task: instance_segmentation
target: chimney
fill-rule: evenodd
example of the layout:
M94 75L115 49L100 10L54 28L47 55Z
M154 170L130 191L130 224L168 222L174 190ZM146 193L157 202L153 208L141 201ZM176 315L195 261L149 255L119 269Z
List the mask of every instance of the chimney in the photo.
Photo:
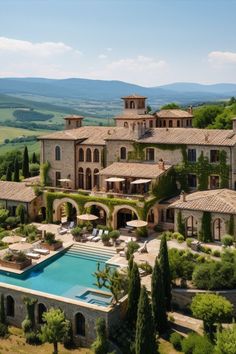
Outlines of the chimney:
M186 194L182 189L182 192L180 194L180 201L182 202L186 202Z
M233 131L236 135L236 117L234 117L233 119L232 117L233 127Z
M188 113L192 115L193 113L193 109L192 105L190 105L187 111L188 111Z
M165 164L163 160L164 159L160 159L158 163L159 169L160 169L164 171L165 169Z

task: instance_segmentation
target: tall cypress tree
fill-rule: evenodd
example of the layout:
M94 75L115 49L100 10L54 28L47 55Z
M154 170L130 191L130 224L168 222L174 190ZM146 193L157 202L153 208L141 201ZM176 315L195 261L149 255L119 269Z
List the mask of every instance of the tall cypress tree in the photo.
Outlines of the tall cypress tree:
M142 287L138 306L137 321L136 327L135 342L135 354L153 354L157 353L157 347L155 335L155 330L151 306L149 300L147 291L145 287Z
M10 165L8 165L6 172L6 181L11 181L12 179L12 170Z
M29 161L28 150L27 146L25 146L23 155L22 168L22 176L23 174L24 178L28 178L30 176L29 169Z
M161 240L159 258L160 256L160 266L162 277L163 284L165 296L166 307L167 311L170 311L171 307L171 279L169 263L168 254L168 250L167 246L166 235L163 233Z
M37 159L35 152L34 152L32 156L32 163L37 163L38 162Z
M138 305L140 294L140 287L141 289L140 281L140 277L137 264L133 262L133 264L129 281L128 297L128 301L127 312L126 318L130 325L135 325L137 318L137 313Z
M15 157L14 166L13 181L15 182L19 182L20 178L19 180L19 165L17 156Z
M128 262L128 276L130 280L131 276L131 272L133 267L134 261L134 257L135 256L131 255Z
M157 258L156 260L152 275L151 289L152 301L152 307L154 319L155 326L157 331L161 334L165 332L168 326L167 316L166 309L165 300L165 296L162 278L162 275L160 267Z

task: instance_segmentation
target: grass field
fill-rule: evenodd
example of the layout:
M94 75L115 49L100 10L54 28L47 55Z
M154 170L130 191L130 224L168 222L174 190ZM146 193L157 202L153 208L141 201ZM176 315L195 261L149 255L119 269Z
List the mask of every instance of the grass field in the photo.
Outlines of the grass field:
M8 338L4 339L1 338L0 343L0 354L45 354L49 354L53 352L53 344L45 344L38 346L29 345L25 343L25 339L22 330L14 327L9 327L10 335ZM92 354L90 349L85 348L70 350L65 349L62 345L59 345L59 354Z

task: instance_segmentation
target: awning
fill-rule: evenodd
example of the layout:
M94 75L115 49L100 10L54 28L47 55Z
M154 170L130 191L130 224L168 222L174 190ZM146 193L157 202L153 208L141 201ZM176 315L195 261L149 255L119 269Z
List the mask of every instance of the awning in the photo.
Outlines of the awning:
M126 180L124 178L116 177L111 177L109 178L108 178L104 181L109 182L121 182Z
M131 184L145 184L151 182L151 180L149 179L138 179L133 181L132 180Z

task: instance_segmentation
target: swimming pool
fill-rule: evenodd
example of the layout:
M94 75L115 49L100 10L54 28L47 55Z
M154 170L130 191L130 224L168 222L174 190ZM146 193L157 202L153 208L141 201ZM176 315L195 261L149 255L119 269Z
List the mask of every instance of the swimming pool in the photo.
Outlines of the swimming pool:
M110 257L105 255L95 256L91 256L82 252L73 253L67 250L65 253L59 254L37 265L33 268L20 275L0 271L0 282L47 293L91 303L99 305L106 306L111 302L108 295L104 294L104 297L101 293L93 298L90 296L83 296L90 288L98 290L95 284L96 280L92 274L96 271L98 261L102 268Z

